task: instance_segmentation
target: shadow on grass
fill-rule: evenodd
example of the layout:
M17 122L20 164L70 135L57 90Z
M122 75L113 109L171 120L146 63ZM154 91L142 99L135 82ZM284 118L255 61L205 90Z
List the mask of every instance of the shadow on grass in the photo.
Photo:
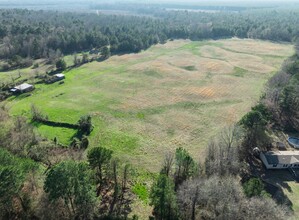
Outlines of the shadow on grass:
M46 120L42 120L44 121L34 122L31 123L37 123L43 125L49 126L52 127L56 127L65 128L77 130L80 127L76 124L72 124L63 122L57 122Z
M48 121L47 122L43 122L31 121L31 125L33 125L33 126L38 128L39 127L43 125L51 127L67 128L68 129L77 130L79 126L67 123L60 123Z
M293 203L291 201L285 193L284 190L286 190L290 193L294 193L288 182L296 182L295 178L294 177L290 172L289 170L264 170L264 171L261 177L265 184L265 188L267 192L271 194L273 198L274 199L280 204L286 205L292 210Z
M15 97L13 98L16 100L21 100L26 98L32 96L32 93L22 93L18 94L11 95Z
M252 159L250 166L252 175L256 177L260 177L264 183L265 185L265 189L272 197L278 204L285 205L290 208L291 211L295 211L293 209L293 204L292 202L287 195L286 195L284 190L286 190L290 193L294 192L293 191L288 182L294 182L296 181L294 177L289 170L267 170L259 159L255 158L256 159Z
M263 178L265 185L265 187L266 191L272 195L272 197L278 204L285 205L290 208L291 211L294 211L293 207L293 203L286 194L285 195L284 189L291 193L293 192L292 189L287 182L290 181L294 181L294 179L288 170L285 170L279 171L275 173L275 170L271 171L267 171L266 177Z

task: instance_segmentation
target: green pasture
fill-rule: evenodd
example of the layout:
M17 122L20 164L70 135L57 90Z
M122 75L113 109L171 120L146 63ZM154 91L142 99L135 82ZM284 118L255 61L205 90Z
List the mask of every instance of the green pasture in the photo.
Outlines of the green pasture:
M228 40L193 42L189 41L174 41L161 45L154 46L148 50L140 53L112 57L108 60L103 62L93 62L64 72L66 78L63 84L55 83L50 85L38 84L31 96L27 97L22 96L9 98L6 104L12 115L23 115L29 118L31 105L37 106L51 120L72 123L76 123L82 115L90 114L95 128L90 137L90 147L99 146L104 146L114 150L116 156L135 165L151 171L158 171L165 153L181 146L189 150L196 159L200 159L204 153L204 149L209 140L226 126L239 120L259 98L266 82L282 63L284 59L293 53L292 46L287 44L276 44L264 41L230 39ZM76 131L71 129L36 125L37 130L40 134L50 139L58 138L59 142L65 145L69 144ZM248 50L244 51L239 48L240 44L248 44ZM252 50L251 45L258 47L264 46L264 50ZM69 56L66 61L72 62Z

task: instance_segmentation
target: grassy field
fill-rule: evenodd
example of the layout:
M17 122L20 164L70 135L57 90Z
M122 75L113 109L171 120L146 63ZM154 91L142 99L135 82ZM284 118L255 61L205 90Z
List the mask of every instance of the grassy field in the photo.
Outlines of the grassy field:
M32 66L27 68L11 70L9 71L0 71L0 83L14 83L18 84L18 82L27 79L29 83L33 83L36 82L35 77L39 75L44 75L48 70L49 72L54 69L55 69L55 64L48 64L45 59L39 59L34 61ZM74 63L74 55L68 55L63 57L68 67L72 66ZM82 54L77 54L78 59L82 59ZM0 65L3 64L3 61L0 61ZM33 65L37 65L36 69Z
M20 96L11 98L5 103L12 115L22 115L30 117L30 107L33 103L53 120L72 123L76 123L83 114L91 114L95 128L90 137L90 147L97 146L104 146L114 150L116 156L138 168L138 180L132 189L138 199L132 204L133 213L138 215L145 220L151 212L151 208L148 204L149 182L152 178L150 172L159 171L165 152L173 151L178 147L185 147L198 160L202 159L205 152L205 147L210 139L227 126L238 121L259 98L267 81L281 65L284 59L293 53L292 45L286 44L277 44L265 41L230 39L228 40L190 42L182 40L169 42L164 45L157 45L142 53L118 56L114 56L103 62L93 62L65 72L66 76L65 83L61 85L57 83L50 85L36 84L36 90L28 97ZM52 127L41 125L36 125L38 132L50 139L57 137L62 144L69 144L76 131L71 129ZM11 80L11 74L18 78L18 71L0 73L0 80ZM22 77L34 76L37 71L29 68L22 71ZM297 186L294 186L293 194L288 195L293 202L296 213L297 207L296 198ZM40 65L38 72L45 72L48 67L44 65ZM64 58L70 66L74 57L69 56Z
M25 79L29 79L29 83L33 82L34 81L33 78L38 75L41 74L45 74L47 70L48 71L51 70L51 65L46 64L46 61L41 59L40 60L36 60L35 59L34 64L38 64L39 67L35 68L31 67L20 69L12 70L10 71L0 72L0 82L7 83L16 83Z
M157 45L142 53L118 56L114 56L104 62L93 62L65 72L66 76L65 84L36 85L36 89L30 97L12 97L6 103L13 115L30 115L30 107L33 103L53 120L74 123L84 114L91 114L95 128L90 137L91 146L104 146L114 150L116 156L146 170L155 172L159 169L164 155L167 151L173 151L178 147L183 147L189 150L196 159L200 159L210 138L217 134L222 128L239 120L259 98L266 82L280 66L285 58L292 54L293 50L291 45L252 40L231 39L227 40L193 42L184 40L168 42L164 45ZM70 129L54 128L42 125L36 128L41 134L51 139L55 137L64 144L68 144L76 131Z

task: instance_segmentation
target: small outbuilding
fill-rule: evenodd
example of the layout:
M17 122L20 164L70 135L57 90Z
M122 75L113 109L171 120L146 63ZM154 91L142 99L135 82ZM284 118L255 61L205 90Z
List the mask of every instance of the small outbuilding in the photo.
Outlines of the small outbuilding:
M59 81L65 79L65 75L60 73L59 74L55 74L54 76L56 79L56 81Z
M30 84L26 83L24 83L20 85L13 88L14 89L9 90L14 93L24 93L29 92L34 90L34 86Z
M260 157L262 161L267 169L282 169L295 168L299 168L299 151L270 151L266 152L262 152L260 153Z
M45 79L45 83L47 84L51 84L57 82L57 81L61 81L61 80L65 79L65 75L60 73L58 74L56 74L52 76L50 76Z

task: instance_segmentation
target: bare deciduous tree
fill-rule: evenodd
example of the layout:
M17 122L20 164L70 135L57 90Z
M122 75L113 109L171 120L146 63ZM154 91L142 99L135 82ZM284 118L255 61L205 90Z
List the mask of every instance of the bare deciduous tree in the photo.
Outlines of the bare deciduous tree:
M216 174L223 176L227 174L231 174L235 175L239 172L240 166L238 149L239 143L242 137L242 132L240 128L236 126L225 128L218 138L211 141L208 146L207 155L205 162L205 171L208 176Z
M215 176L213 176L208 179L203 180L199 179L190 180L184 183L180 188L178 194L178 201L180 208L180 210L183 215L183 219L220 219L224 219L221 217L225 216L228 217L228 209L231 204L233 208L235 204L240 202L243 198L242 188L238 182L234 177L228 177L222 178ZM231 219L229 218L223 218L226 219Z
M10 130L8 136L7 134L6 142L4 142L4 144L10 151L20 155L27 156L29 148L33 146L38 144L38 137L35 133L32 126L28 124L25 118L21 117L17 117L14 121L14 124Z
M223 177L213 176L207 179L195 179L187 181L179 188L178 195L178 203L182 219L184 220L195 219L233 219L240 220L245 219L256 220L254 219L263 220L269 220L274 219L279 220L285 219L288 215L287 209L276 204L272 199L260 197L257 197L249 199L244 195L242 187L236 178L231 176Z
M169 152L165 155L165 157L164 158L162 171L161 172L168 176L170 176L172 167L173 167L174 163L174 157L173 153Z

